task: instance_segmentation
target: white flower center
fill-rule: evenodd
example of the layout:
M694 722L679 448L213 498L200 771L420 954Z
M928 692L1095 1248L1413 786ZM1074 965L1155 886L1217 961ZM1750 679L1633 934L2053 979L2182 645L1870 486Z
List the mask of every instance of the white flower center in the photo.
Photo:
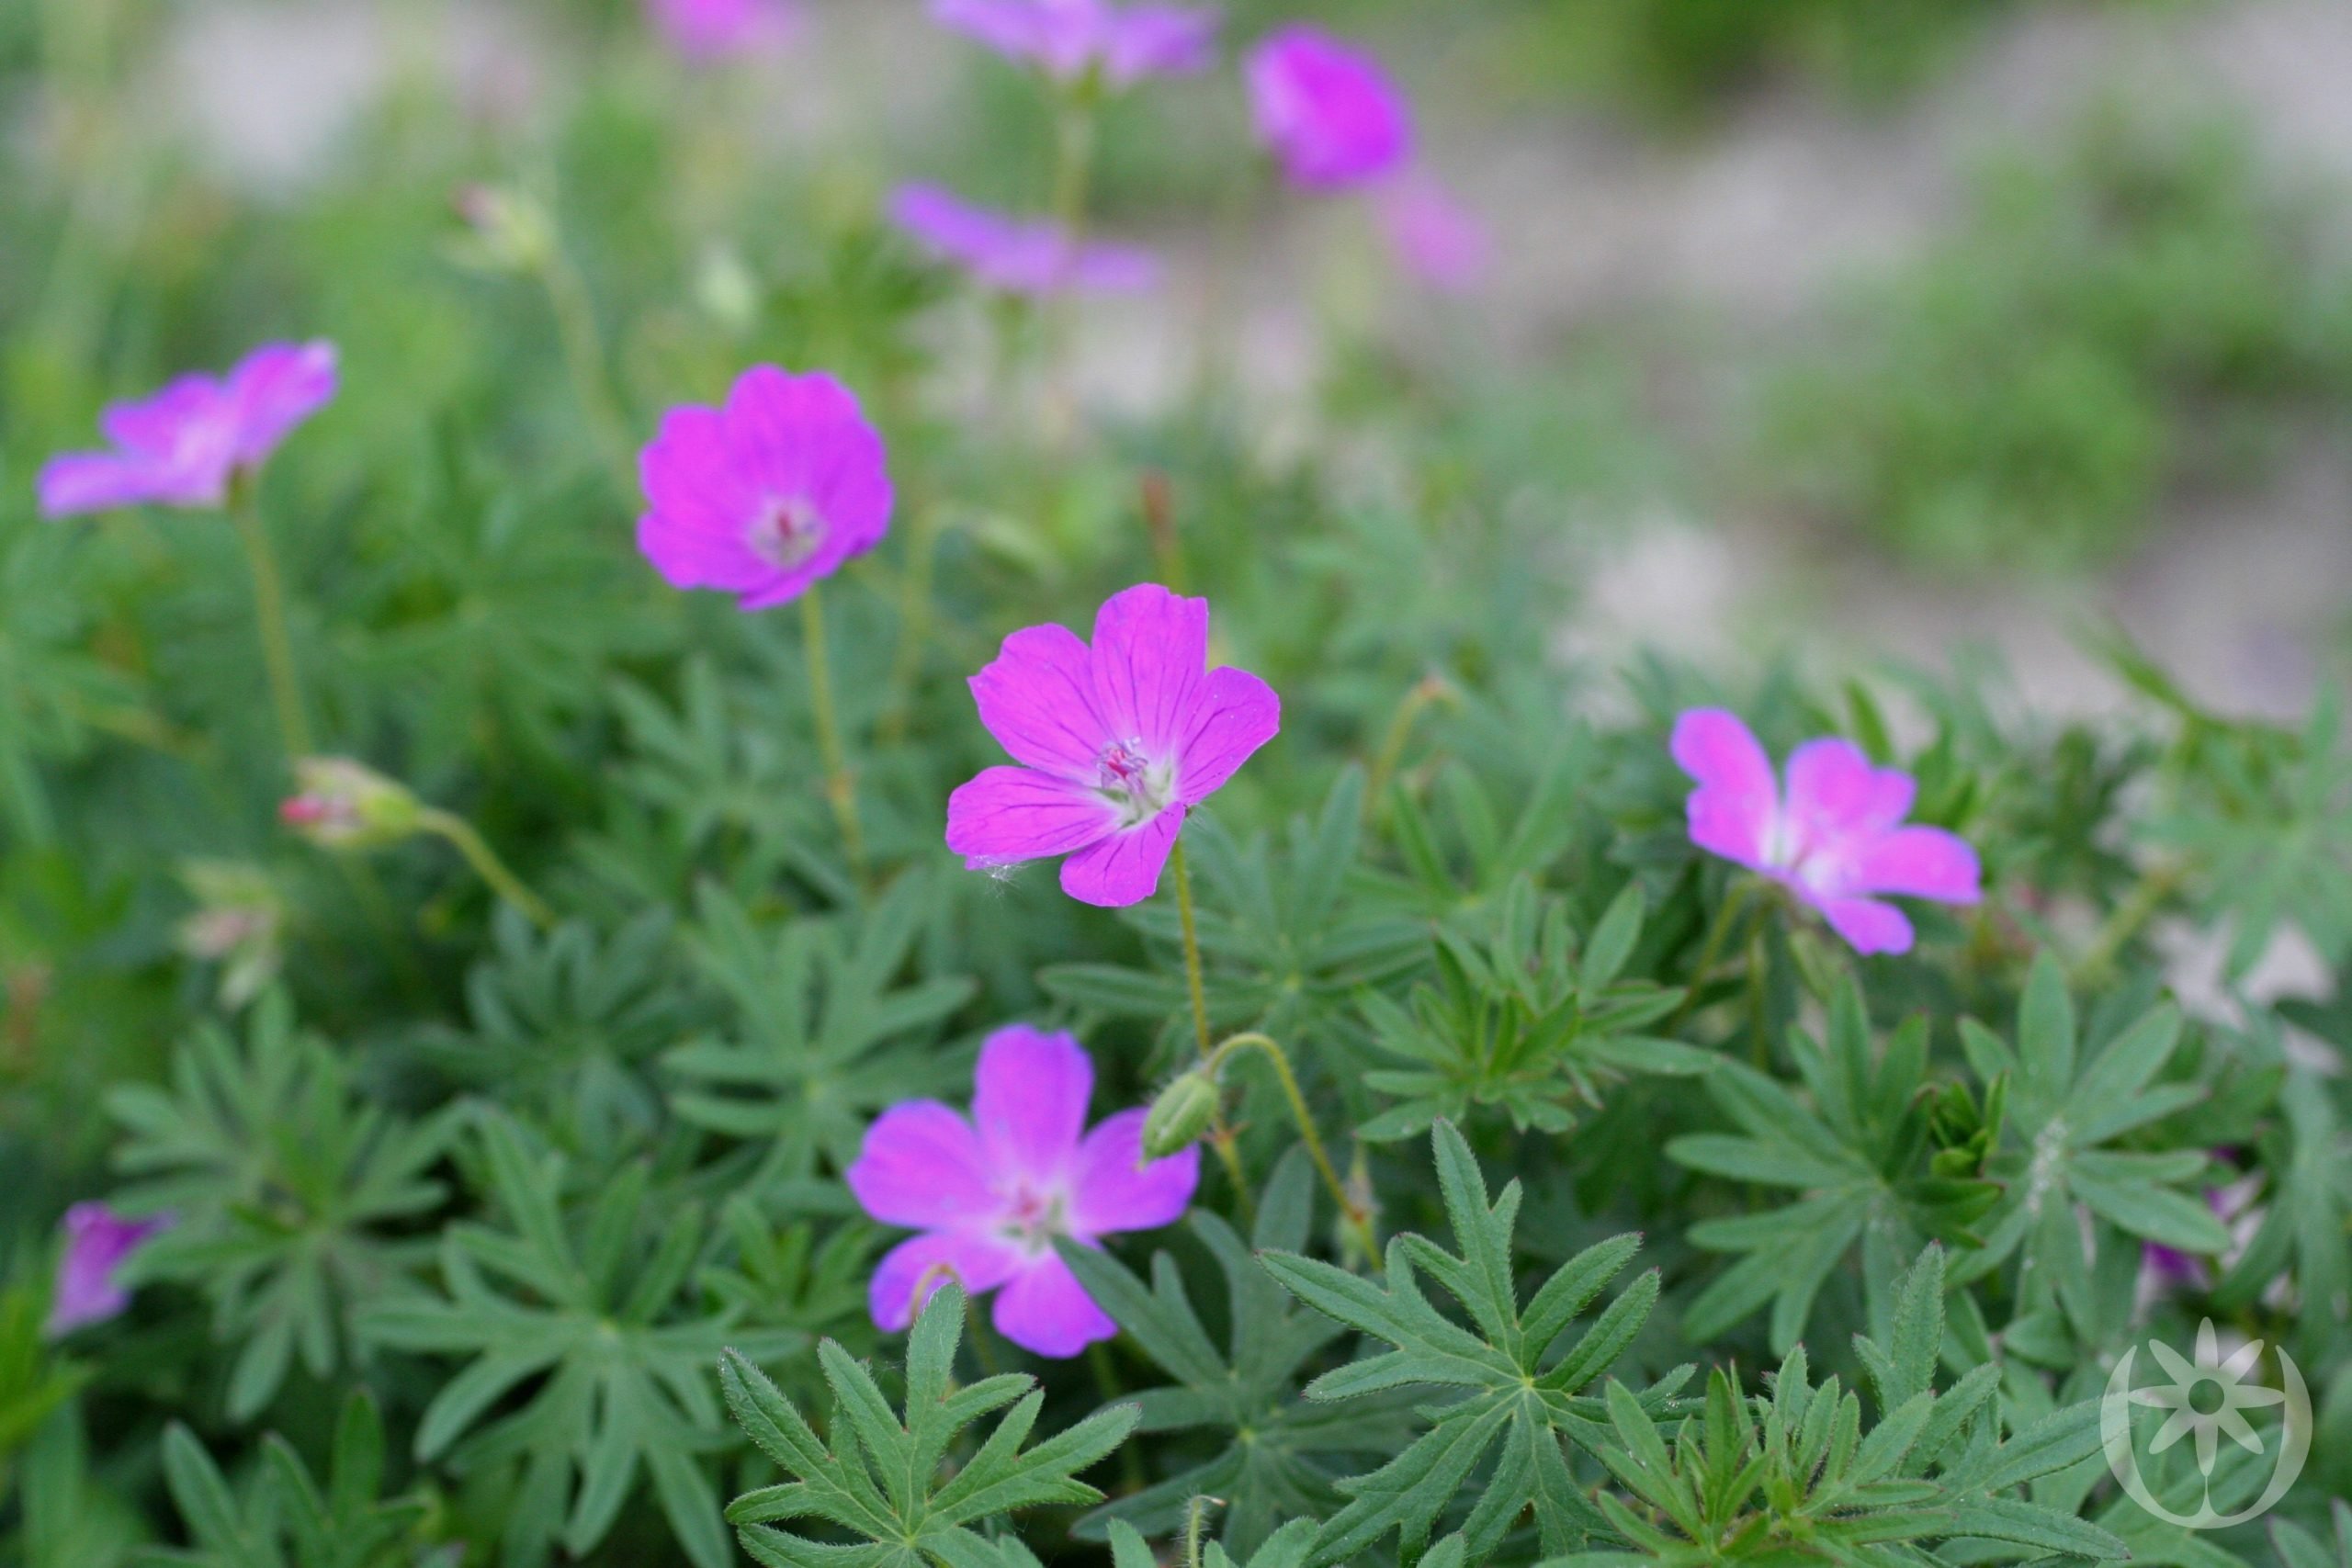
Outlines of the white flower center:
M748 547L763 561L782 571L807 562L822 545L827 530L823 518L805 498L766 498L743 536Z
M1003 1238L1035 1258L1050 1251L1054 1238L1070 1234L1067 1219L1068 1195L1060 1191L1033 1188L1025 1181L1017 1186L1007 1201L1000 1227Z
M1131 828L1149 819L1167 808L1173 799L1174 766L1172 761L1151 759L1140 739L1132 739L1107 746L1098 757L1096 790L1121 810L1121 828Z

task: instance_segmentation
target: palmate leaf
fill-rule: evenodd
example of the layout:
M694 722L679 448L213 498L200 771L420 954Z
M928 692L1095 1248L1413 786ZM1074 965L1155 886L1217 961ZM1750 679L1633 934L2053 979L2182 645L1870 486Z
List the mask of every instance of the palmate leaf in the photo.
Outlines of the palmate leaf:
M1174 1258L1165 1251L1154 1256L1149 1286L1104 1251L1065 1243L1061 1254L1091 1296L1177 1384L1138 1393L1139 1432L1203 1431L1216 1434L1224 1445L1214 1456L1130 1495L1120 1497L1080 1520L1075 1533L1094 1540L1119 1522L1156 1534L1173 1526L1196 1496L1218 1498L1222 1539L1232 1551L1247 1555L1285 1521L1327 1517L1341 1506L1333 1482L1347 1472L1339 1456L1391 1453L1409 1438L1406 1395L1317 1405L1296 1397L1300 1368L1344 1330L1336 1321L1296 1308L1223 1218L1196 1210L1187 1223L1225 1276L1231 1327L1229 1349L1219 1349L1197 1314ZM1311 1221L1312 1171L1302 1151L1293 1151L1262 1191L1250 1246L1261 1250L1296 1252L1305 1247Z
M1619 977L1641 934L1645 908L1638 886L1628 886L1582 942L1569 927L1566 899L1539 897L1532 881L1521 876L1494 907L1464 913L1439 926L1434 940L1437 983L1417 986L1405 1003L1369 990L1360 1003L1376 1048L1391 1062L1363 1075L1367 1087L1400 1100L1359 1131L1369 1142L1418 1136L1440 1118L1464 1123L1492 1112L1518 1129L1561 1133L1575 1123L1577 1107L1600 1105L1602 1089L1637 1074L1692 1076L1712 1071L1720 1060L1713 1054L1643 1032L1674 1012L1683 993Z
M1606 1391L1611 1432L1597 1451L1620 1490L1603 1490L1596 1500L1622 1547L1553 1559L1544 1568L1626 1568L1637 1562L1695 1566L1729 1561L1820 1562L1863 1568L1917 1568L1926 1541L1962 1540L2083 1560L2122 1559L2126 1543L2094 1524L2010 1495L2022 1485L2086 1459L2100 1444L2097 1401L2061 1409L2002 1441L1998 1366L1982 1365L1939 1392L1933 1385L1944 1337L1943 1253L1931 1247L1897 1283L1891 1325L1883 1338L1854 1340L1877 1397L1877 1421L1865 1430L1861 1400L1834 1375L1816 1388L1802 1345L1790 1351L1766 1393L1744 1399L1725 1371L1712 1373L1702 1410L1663 1432L1654 1412L1613 1379Z
M1961 1022L1962 1043L1973 1068L1982 1078L2007 1077L2014 1085L2002 1153L1989 1168L2006 1181L2007 1194L1984 1227L1985 1246L1954 1270L1963 1280L1981 1278L2022 1250L2028 1260L2020 1315L2056 1304L2093 1343L2114 1313L2098 1304L2113 1294L2095 1290L2091 1258L2122 1253L2117 1232L2193 1254L2216 1255L2231 1245L2228 1231L2192 1190L2210 1162L2199 1148L2148 1152L2109 1145L2207 1098L2199 1083L2157 1081L2181 1038L2182 1017L2170 1004L2153 1009L2085 1056L2064 971L2047 953L2034 964L2019 1005L2016 1049L1971 1019ZM2089 1251L2079 1215L2085 1210L2096 1220Z
M166 1485L194 1542L191 1550L151 1550L134 1559L141 1568L390 1568L414 1560L412 1529L427 1514L426 1504L417 1499L379 1500L385 1466L383 1423L371 1397L362 1391L347 1398L336 1428L330 1472L322 1489L290 1446L274 1434L264 1442L263 1465L243 1497L236 1494L202 1444L185 1427L175 1424L164 1435L163 1456Z
M1740 1128L1739 1134L1699 1134L1674 1139L1665 1152L1681 1165L1732 1181L1800 1190L1805 1195L1787 1207L1694 1224L1689 1238L1702 1247L1747 1255L1702 1290L1685 1313L1682 1328L1693 1340L1708 1340L1770 1301L1770 1342L1782 1353L1797 1342L1822 1287L1859 1245L1866 1293L1878 1316L1905 1259L1929 1239L1972 1243L1972 1227L1998 1201L1999 1187L1930 1154L1938 1103L1926 1098L1928 1025L1919 1017L1897 1029L1878 1056L1860 987L1849 981L1832 1002L1825 1044L1792 1031L1790 1044L1811 1103L1760 1072L1729 1062L1709 1080L1710 1094ZM1997 1088L1985 1119L1998 1122Z
M730 1341L775 1357L807 1343L794 1329L747 1327L732 1308L707 1314L681 1303L707 1232L691 1206L670 1206L657 1222L649 1213L646 1167L633 1163L605 1182L586 1219L575 1228L560 1205L564 1162L501 1112L484 1111L479 1120L481 1153L511 1232L462 1224L446 1231L440 1261L447 1295L388 1303L368 1313L363 1328L377 1344L419 1353L469 1358L426 1405L414 1443L421 1461L445 1459L458 1472L518 1471L506 1514L503 1559L510 1568L544 1564L559 1540L568 1553L583 1556L602 1541L646 1477L675 1539L696 1568L725 1568L729 1559L717 1497L699 1456L727 1446L723 1418L709 1384L709 1368Z
M1343 771L1314 819L1294 819L1278 850L1261 840L1238 841L1207 812L1188 818L1185 844L1201 887L1199 930L1214 1021L1221 1028L1257 1029L1284 1039L1346 1010L1359 990L1405 973L1419 961L1426 931L1417 922L1348 897L1358 859L1364 782L1359 770ZM1172 957L1181 949L1179 917L1159 899L1136 907L1127 916L1170 960L1152 972L1100 964L1064 964L1044 969L1040 983L1057 998L1110 1015L1163 1021L1181 1014L1185 1005L1182 976Z
M439 1207L444 1186L427 1174L444 1155L453 1123L446 1114L412 1124L364 1101L345 1060L317 1038L298 1032L287 998L273 992L254 1009L243 1045L220 1026L205 1025L175 1054L170 1089L131 1084L109 1091L107 1108L131 1134L116 1164L139 1180L122 1197L136 1211L174 1213L179 1222L140 1253L133 1267L143 1277L198 1283L213 1303L217 1337L242 1345L230 1374L226 1404L232 1418L248 1419L271 1402L297 1355L314 1376L328 1378L347 1359L353 1315L361 1305L408 1294L430 1247L391 1235L394 1226Z
M761 1176L803 1177L813 1173L821 1156L840 1170L854 1161L870 1119L886 1106L948 1084L955 1064L931 1047L941 1023L970 998L974 985L961 977L936 977L902 986L900 976L934 901L928 878L910 871L868 912L826 919L795 919L771 928L722 893L706 892L694 944L705 970L736 1007L736 1023L721 1034L688 1043L665 1055L662 1066L682 1084L670 1101L678 1117L762 1150Z
M1550 1353L1573 1322L1634 1256L1640 1238L1622 1235L1570 1258L1521 1308L1512 1276L1512 1237L1522 1190L1514 1179L1492 1205L1475 1155L1452 1123L1440 1121L1431 1134L1442 1195L1460 1253L1408 1232L1390 1242L1385 1286L1295 1253L1269 1252L1262 1262L1277 1280L1307 1305L1395 1348L1324 1374L1306 1391L1310 1401L1346 1401L1408 1388L1436 1389L1459 1396L1435 1409L1429 1430L1379 1471L1340 1484L1351 1500L1319 1532L1310 1559L1317 1564L1352 1561L1394 1531L1408 1564L1422 1556L1434 1525L1466 1488L1477 1496L1461 1528L1464 1548L1474 1560L1489 1554L1532 1506L1545 1552L1561 1553L1603 1525L1571 1475L1562 1440L1589 1450L1606 1439L1609 1413L1600 1399L1577 1394L1612 1364L1640 1330L1657 1297L1658 1275L1651 1270L1615 1298L1560 1357ZM1424 1271L1468 1314L1466 1328L1442 1313L1423 1294L1418 1271ZM1682 1368L1641 1396L1646 1405L1661 1408L1690 1374ZM1472 1473L1498 1445L1500 1453L1482 1485L1472 1486Z
M904 1417L892 1411L871 1373L835 1341L822 1341L818 1355L834 1401L828 1444L748 1357L727 1350L719 1372L729 1408L753 1444L795 1479L739 1496L726 1511L747 1553L768 1568L997 1568L1005 1559L975 1527L1030 1506L1098 1503L1102 1494L1076 1477L1116 1448L1135 1427L1139 1413L1131 1404L1109 1407L1034 1447L1024 1449L1044 1400L1031 1377L996 1375L959 1389L952 1378L964 1317L965 1295L950 1283L926 1306L908 1338ZM942 1477L942 1466L964 1428L1007 1405L1012 1407L952 1474ZM831 1544L776 1528L779 1522L814 1519L858 1538L866 1544Z

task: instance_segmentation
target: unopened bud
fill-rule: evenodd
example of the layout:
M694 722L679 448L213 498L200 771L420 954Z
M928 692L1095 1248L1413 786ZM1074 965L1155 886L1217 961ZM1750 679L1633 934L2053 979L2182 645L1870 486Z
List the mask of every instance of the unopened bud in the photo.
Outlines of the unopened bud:
M729 247L716 247L704 254L696 271L694 288L695 300L704 312L723 330L740 336L756 328L763 302L761 282L737 252Z
M222 964L219 991L224 1007L241 1010L277 976L282 962L282 934L287 917L283 899L265 870L238 863L201 861L182 867L181 877L198 907L179 924L175 945L189 957Z
M470 231L470 243L462 251L460 259L485 271L532 273L542 269L554 252L553 222L539 203L514 190L476 183L461 187L452 199L457 213Z
M281 804L280 818L287 826L323 848L368 849L396 843L424 829L424 807L404 785L350 759L313 757L297 762L298 793Z
M1147 1159L1167 1158L1200 1140L1218 1114L1221 1098L1217 1085L1204 1069L1196 1069L1182 1075L1159 1093L1148 1111L1142 1136L1142 1153Z

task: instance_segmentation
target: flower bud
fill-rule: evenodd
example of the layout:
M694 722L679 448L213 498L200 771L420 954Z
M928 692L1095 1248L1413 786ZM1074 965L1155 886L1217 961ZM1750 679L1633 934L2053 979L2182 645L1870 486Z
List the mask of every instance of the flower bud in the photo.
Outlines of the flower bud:
M511 189L479 184L462 186L453 197L453 207L470 232L470 241L460 251L461 261L485 271L527 274L542 270L554 253L553 222L543 208L531 197Z
M336 849L370 849L396 843L424 829L424 807L404 785L350 759L312 757L297 762L298 794L281 804L280 818L288 827L322 847Z
M1142 1136L1142 1152L1146 1159L1155 1160L1170 1156L1201 1139L1218 1113L1221 1097L1217 1084L1205 1070L1196 1069L1179 1077L1159 1093L1148 1111Z
M234 1011L252 1000L277 976L283 961L282 935L287 915L284 900L266 871L242 863L198 861L182 867L181 879L198 906L176 929L176 947L189 957L223 965L219 988L222 1004Z

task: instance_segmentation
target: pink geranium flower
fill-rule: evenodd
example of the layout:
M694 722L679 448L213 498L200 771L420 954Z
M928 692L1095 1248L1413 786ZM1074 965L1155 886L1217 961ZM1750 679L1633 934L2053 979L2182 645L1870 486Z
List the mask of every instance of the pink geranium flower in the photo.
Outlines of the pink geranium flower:
M1979 857L1966 841L1941 829L1903 825L1914 801L1917 784L1901 771L1877 768L1851 743L1836 738L1808 741L1791 755L1784 796L1762 746L1743 721L1726 710L1704 709L1683 713L1675 726L1671 745L1675 761L1700 784L1687 803L1691 842L1780 882L1821 913L1838 934L1863 954L1905 953L1913 946L1914 931L1906 916L1882 897L1892 894L1965 906L1981 898Z
M169 1215L133 1219L119 1214L103 1202L84 1202L69 1208L61 1224L64 1245L56 1278L47 1332L51 1338L119 1315L128 1308L130 1294L119 1279L123 1268L137 1250L174 1223Z
M885 1331L903 1331L936 1290L952 1279L973 1296L999 1289L992 1321L1005 1338L1040 1355L1065 1359L1115 1333L1115 1324L1091 1298L1053 1248L1057 1237L1092 1247L1103 1235L1163 1226L1182 1214L1198 1183L1198 1147L1148 1163L1141 1156L1143 1109L1121 1111L1087 1132L1085 1122L1092 1085L1091 1061L1071 1037L1015 1025L990 1035L978 1061L971 1121L936 1100L908 1102L888 1109L871 1127L845 1180L862 1206L876 1220L921 1231L883 1257L870 1284L873 1320Z
M1005 638L1000 655L969 682L984 725L1022 765L991 767L953 792L948 804L947 845L978 870L1067 854L1059 880L1069 896L1097 906L1124 908L1151 897L1190 807L1207 798L1280 729L1280 699L1261 679L1234 668L1205 671L1209 611L1206 600L1183 598L1159 585L1144 583L1107 600L1097 615L1092 647L1058 624L1027 628Z
M1276 30L1250 51L1245 68L1258 132L1294 184L1317 190L1363 186L1397 173L1409 159L1413 137L1406 97L1374 57L1307 26L1290 26Z
M801 18L797 6L787 0L646 0L650 18L673 48L683 57L696 63L708 63L775 49L788 41Z
M1010 59L1035 65L1058 81L1071 81L1094 73L1110 87L1124 87L1148 76L1195 73L1212 62L1219 20L1215 11L1160 4L1114 5L1108 0L932 0L932 16L941 24L975 39Z
M1153 288L1159 277L1159 261L1150 253L1133 246L1078 242L1057 223L1020 220L965 203L936 186L909 185L899 189L888 208L893 221L935 256L962 267L983 286L1014 295L1045 296L1068 289L1090 292L1134 292Z
M224 504L234 477L258 468L291 431L333 398L337 387L337 354L333 344L318 342L303 344L268 344L252 353L224 378L200 373L181 376L147 399L111 405L101 417L101 429L114 449L57 456L40 470L37 485L42 514L53 518L143 504L213 510Z
M737 380L723 408L684 407L670 411L640 460L641 480L651 505L638 526L639 549L673 586L735 593L745 611L763 609L792 600L884 538L894 502L884 446L851 392L827 374L795 375L759 366Z
M1464 293L1478 286L1492 266L1494 245L1487 227L1436 179L1422 174L1411 174L1383 186L1376 198L1377 210L1392 251L1404 270L1433 289L1445 293Z

